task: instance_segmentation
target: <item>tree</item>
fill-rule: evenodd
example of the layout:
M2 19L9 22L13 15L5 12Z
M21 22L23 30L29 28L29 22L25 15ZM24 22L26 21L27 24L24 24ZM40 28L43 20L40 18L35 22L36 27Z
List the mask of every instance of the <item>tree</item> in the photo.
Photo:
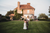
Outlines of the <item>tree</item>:
M22 17L23 15L23 8L22 10Z
M50 5L49 7L49 17L50 15Z
M43 13L39 14L38 20L39 19L48 19L48 16Z
M15 12L15 16L17 16L18 15L17 10L17 9L13 12Z
M50 15L50 9L49 11L49 17Z
M23 10L22 9L22 14L17 13L17 9L15 10L14 11L15 16L14 17L13 16L14 20L19 20L23 14Z
M50 11L49 12L50 14Z
M14 11L10 10L10 12L9 10L5 16L9 16L10 14L14 14Z

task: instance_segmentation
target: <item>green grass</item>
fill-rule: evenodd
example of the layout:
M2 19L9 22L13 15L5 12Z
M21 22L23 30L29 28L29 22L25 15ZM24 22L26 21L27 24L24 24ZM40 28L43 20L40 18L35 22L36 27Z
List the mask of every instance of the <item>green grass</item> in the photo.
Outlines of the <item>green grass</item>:
M0 22L0 33L49 33L50 31L50 21L30 21L29 23L28 30L24 30L23 27L23 23L25 22L21 21L10 21L6 22Z

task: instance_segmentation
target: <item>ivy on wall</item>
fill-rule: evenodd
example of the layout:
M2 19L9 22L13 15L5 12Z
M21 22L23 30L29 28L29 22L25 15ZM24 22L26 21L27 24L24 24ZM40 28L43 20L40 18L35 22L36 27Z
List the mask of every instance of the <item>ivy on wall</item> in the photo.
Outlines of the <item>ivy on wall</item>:
M22 15L23 17L23 8L22 10L22 14L17 13L17 8L15 11L15 16L12 18L15 20L17 20L21 18Z

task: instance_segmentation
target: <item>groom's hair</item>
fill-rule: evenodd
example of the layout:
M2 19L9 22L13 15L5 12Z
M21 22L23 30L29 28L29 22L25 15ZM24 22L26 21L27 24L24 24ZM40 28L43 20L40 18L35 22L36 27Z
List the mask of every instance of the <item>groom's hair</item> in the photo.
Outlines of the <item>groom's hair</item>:
M29 16L26 17L29 18Z

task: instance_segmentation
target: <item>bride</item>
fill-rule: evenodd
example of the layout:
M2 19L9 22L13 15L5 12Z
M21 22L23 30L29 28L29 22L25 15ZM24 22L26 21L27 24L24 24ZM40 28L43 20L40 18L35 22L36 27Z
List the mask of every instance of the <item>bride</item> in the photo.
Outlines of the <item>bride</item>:
M23 29L27 29L26 24L26 20L24 18L24 25Z

